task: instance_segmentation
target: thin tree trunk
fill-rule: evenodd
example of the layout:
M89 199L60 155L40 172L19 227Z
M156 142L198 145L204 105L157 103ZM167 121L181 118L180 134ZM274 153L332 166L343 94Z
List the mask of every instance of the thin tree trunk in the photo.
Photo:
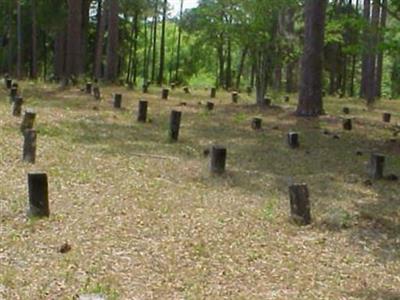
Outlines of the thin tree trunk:
M225 76L226 88L229 89L232 87L232 55L231 51L232 51L231 39L232 38L228 37L227 46L226 65L226 74Z
M364 40L364 50L362 55L361 72L360 96L360 98L364 98L366 95L367 86L368 82L368 71L369 57L368 53L372 50L368 48L370 45L370 41L369 43L370 37L368 27L368 26L370 22L370 11L371 9L370 4L370 0L364 0L363 12L363 16L366 23L368 24L366 28L364 28L363 38Z
M149 51L148 38L148 26L147 17L144 17L144 48L143 67L143 84L147 83L148 75L148 65L149 65L148 61L149 55L148 56Z
M42 31L43 38L43 80L46 81L47 79L47 72L48 56L48 52L46 42L47 44L47 35L45 31Z
M240 86L241 79L245 63L246 58L248 51L248 47L246 46L243 50L241 56L239 65L238 70L236 81L236 89L239 90Z
M267 51L265 48L264 50L260 50L257 55L256 72L255 80L257 81L255 82L256 88L256 103L261 106L265 106L265 100L264 100L267 88L267 74L268 70L267 55Z
M287 62L285 69L286 81L286 83L285 88L287 93L292 93L296 91L297 87L295 84L294 74L294 70L298 61L292 59ZM286 17L286 31L289 37L293 37L295 34L295 24L294 19L295 11L293 7L291 7L287 10ZM289 51L293 51L293 45L289 44L290 49L289 50Z
M354 97L355 93L354 89L354 85L356 69L357 58L357 54L353 54L352 57L352 62L350 84L350 97ZM357 0L355 8L357 14L359 7L359 0Z
M12 69L13 63L13 41L12 43L13 35L13 25L12 27L13 11L14 7L13 4L14 2L13 1L9 1L9 6L8 25L9 32L8 43L8 58L7 62L8 68L8 72L11 74L13 71L13 67Z
M376 78L376 95L379 99L382 95L382 88L383 66L383 59L384 55L383 50L380 49L378 53L377 63ZM386 8L387 4L387 0L382 0L381 12L380 29L379 38L379 42L380 44L384 42L384 35L383 30L384 30L386 26L387 14Z
M102 63L104 44L104 38L106 22L107 11L103 1L104 0L98 0L98 10L97 23L98 21L97 29L96 42L94 60L94 71L93 71L95 79L99 79L102 78Z
M54 72L57 80L61 80L60 79L65 77L66 67L66 37L65 30L60 29L55 38L54 49Z
M163 83L164 76L165 56L165 30L167 14L167 4L168 4L167 0L164 0L163 6L162 23L161 39L160 46L160 59L159 72L158 77L157 84L161 86Z
M153 36L152 51L153 49L152 60L151 79L152 82L154 82L155 78L156 59L157 49L156 44L157 46L157 33L158 13L158 0L156 0L155 3L155 7L153 21Z
M31 73L30 71L31 78L36 79L37 77L37 30L36 9L36 0L31 0L31 7L32 27L32 31L31 60Z
M131 76L131 72L133 64L132 59L133 61L133 42L135 27L134 22L132 22L131 27L130 39L129 48L128 67L126 79L126 83L129 84L130 82Z
M82 15L81 36L81 63L80 67L79 74L83 74L85 72L86 68L86 61L88 44L87 42L89 27L89 13L90 5L92 1L90 0L83 0L82 3Z
M21 0L18 0L17 5L17 70L16 75L18 79L20 79L22 75L22 41L23 43L22 34L22 15L21 9L22 11L21 4Z
M177 50L176 67L175 78L175 82L178 83L179 79L180 58L181 48L182 29L182 23L181 25L182 20L183 10L183 6L184 0L181 0L180 9L179 25L178 32L178 41Z
M256 68L256 64L254 61L251 66L250 82L250 86L253 88L255 85L255 80Z
M135 86L137 82L138 64L138 54L137 56L138 49L139 29L139 14L138 10L135 14L134 28L135 32L134 39L134 45L133 64L134 62L133 71L133 83Z
M375 100L376 92L376 58L377 58L376 54L376 50L375 48L378 41L378 32L377 32L379 24L379 16L380 8L378 0L373 0L373 6L371 20L371 31L368 43L368 49L369 49L367 62L366 75L366 81L365 98L368 104L372 104Z
M72 76L76 76L80 74L82 70L82 48L81 44L82 40L82 0L68 0L68 20L67 24L68 28L67 32L66 67L66 74L68 77Z
M279 91L281 90L282 80L282 66L280 62L275 66L274 71L274 77L273 81L274 85L274 89L275 91Z
M107 80L111 82L115 82L118 76L118 55L119 35L118 31L120 30L118 26L119 22L119 0L109 0L108 23L108 30L107 53L106 76Z
M223 86L224 88L225 83L224 76L224 72L225 66L224 68L225 62L224 55L223 40L223 36L224 35L220 34L220 40L221 38L220 44L219 44L217 49L219 65L219 73L218 86Z

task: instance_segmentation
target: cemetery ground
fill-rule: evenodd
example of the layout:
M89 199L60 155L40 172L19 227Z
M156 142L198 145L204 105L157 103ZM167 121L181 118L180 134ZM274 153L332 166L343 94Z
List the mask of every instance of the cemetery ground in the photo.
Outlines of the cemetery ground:
M204 107L209 98L209 91L198 89L186 95L180 87L170 91L169 100L161 100L160 88L151 87L149 95L119 87L103 87L101 103L77 88L60 90L56 85L20 83L25 108L34 108L37 112L35 127L38 131L36 164L21 161L23 138L19 129L21 118L11 116L7 90L0 90L0 165L0 299L72 299L80 294L99 293L110 299L400 299L400 188L398 180L369 180L366 169L371 152L383 153L386 157L384 173L400 175L400 141L394 134L400 121L400 105L398 101L382 100L371 110L366 110L362 100L326 98L325 107L327 115L317 119L303 119L292 116L296 103L295 95L287 104L282 97L273 97L273 107L260 109L252 104L253 98L242 92L238 104L233 104L228 93L218 91L213 112ZM47 173L49 184L50 218L28 219L27 172L39 170ZM312 225L300 226L290 221L288 187L293 182L306 182L310 193ZM208 169L209 158L203 150L213 144L227 146L226 174L212 177ZM167 137L169 115L172 109L183 111L179 142L171 143ZM137 104L141 98L149 101L148 123L136 122ZM342 131L343 106L349 107L354 130ZM300 148L288 148L286 137L290 129L299 132ZM112 108L111 94L117 92L122 93L122 109ZM262 130L251 130L250 121L256 115L263 119ZM392 123L382 122L382 112L392 112Z

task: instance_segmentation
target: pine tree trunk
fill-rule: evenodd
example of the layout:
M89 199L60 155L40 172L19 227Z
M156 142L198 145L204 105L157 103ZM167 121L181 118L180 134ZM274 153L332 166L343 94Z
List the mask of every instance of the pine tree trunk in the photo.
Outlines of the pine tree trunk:
M240 86L241 79L243 72L244 67L246 58L248 51L248 46L246 46L243 50L241 56L239 65L237 74L236 83L236 89L239 90Z
M36 79L37 77L37 30L36 9L36 0L31 0L31 4L32 30L32 35L31 56L31 73L30 71L31 78Z
M368 50L369 48L368 57L366 71L366 81L365 98L368 104L372 104L376 98L376 61L377 57L376 52L376 45L378 41L378 32L377 32L379 24L379 15L380 11L379 0L374 0L373 3L372 13L371 20L371 30L369 39L368 44Z
M67 77L80 75L82 71L82 47L81 43L82 39L82 0L68 0L68 11L67 34L66 63L66 73Z
M135 34L134 37L134 44L133 63L133 80L131 80L135 86L137 81L138 61L138 54L137 56L138 49L139 29L139 13L137 10L135 14L134 27Z
M57 34L55 39L54 50L54 72L57 80L59 80L65 76L66 66L65 68L66 58L66 37L65 30L61 29Z
M22 75L22 41L23 43L22 34L22 15L21 0L18 0L17 5L17 66L16 75L18 79L20 79Z
M118 75L118 57L119 35L119 1L117 0L109 0L108 23L108 30L107 53L106 76L107 80L111 82L116 82Z
M8 52L7 65L8 73L10 73L10 75L13 71L13 44L12 40L13 36L13 28L12 24L13 12L14 8L13 1L9 1L9 12L7 25L9 29L9 33L8 40L9 38L8 47Z
M149 57L149 48L150 48L148 44L149 39L148 38L148 25L147 18L145 15L144 20L144 42L143 61L143 86L146 82L147 85L148 75L148 69L149 61L148 63Z
M383 50L380 49L378 53L377 61L376 78L376 97L380 98L382 95L382 88L383 66L383 59L384 55ZM386 26L387 14L386 8L387 4L387 0L382 0L381 15L380 22L379 43L380 44L384 42L384 35L383 30L384 30Z
M178 39L177 52L176 63L175 82L178 83L179 79L180 58L181 48L182 30L182 26L181 21L182 23L183 7L183 1L185 0L181 0L180 9L179 25L178 32Z
M229 90L232 86L232 55L231 51L232 51L231 39L232 38L228 37L227 44L226 67L225 82L225 84L227 89Z
M368 71L369 57L368 52L371 50L367 48L371 45L370 44L369 40L370 40L369 32L368 27L364 28L363 39L364 46L363 48L361 68L361 75L360 94L359 92L360 98L364 98L365 97L367 92L368 76ZM371 8L370 4L370 0L364 0L363 11L363 15L365 23L368 24L370 23L370 12Z
M135 27L133 22L132 21L131 28L130 39L129 48L128 67L126 79L126 83L129 84L131 79L131 75L133 64L133 43Z
M317 116L323 113L322 92L322 58L324 43L325 11L326 11L327 0L310 0L305 2L305 40L302 58L301 61L301 78L299 100L297 110L297 114L300 116Z
M90 17L89 13L90 5L92 1L90 0L83 0L82 3L82 19L81 32L82 30L81 37L81 65L80 74L81 74L85 73L86 67L86 61L88 45L89 20Z
M106 7L104 4L103 0L98 0L98 6L97 27L96 42L94 60L94 68L93 73L95 78L98 79L102 78L102 60L103 56L104 38L107 12Z
M157 84L161 86L163 83L164 76L165 56L165 31L166 21L167 15L166 17L167 11L167 4L168 4L167 0L164 0L163 6L162 21L161 41L160 42L160 57L159 72L157 82Z
M265 45L265 49L258 52L256 59L257 60L256 65L255 79L256 93L256 101L257 105L261 106L265 106L265 102L264 98L266 93L267 87L267 74L268 70L267 57L267 50Z
M152 52L153 50L152 56L152 60L151 77L151 81L154 82L155 78L156 66L156 62L157 46L156 48L157 42L157 33L158 13L158 0L156 0L155 3L155 7L153 19L153 35Z
M225 63L224 54L223 41L223 37L221 33L220 35L220 40L221 38L220 44L219 44L217 49L219 66L218 79L218 83L217 87L224 87L225 83L224 76Z

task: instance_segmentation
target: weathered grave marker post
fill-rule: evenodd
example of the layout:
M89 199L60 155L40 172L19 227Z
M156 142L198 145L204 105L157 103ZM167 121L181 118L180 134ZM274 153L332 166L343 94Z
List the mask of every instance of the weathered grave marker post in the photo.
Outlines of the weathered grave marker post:
M215 174L219 175L224 173L225 171L226 164L227 150L225 147L218 145L213 145L211 148L210 169L211 174Z
M49 217L50 214L48 196L48 182L46 173L28 173L28 179L29 201L29 207L28 216L33 217Z
M214 87L212 87L211 90L210 94L210 98L215 98L216 97L216 93L217 89Z
M85 91L87 94L91 94L92 92L92 84L91 82L87 82L86 85Z
M383 113L382 117L383 121L383 122L390 123L391 119L391 114L389 113Z
M308 189L306 184L294 184L289 186L290 206L290 211L292 220L296 223L300 225L306 225L311 223L310 203L309 198L309 194Z
M163 88L162 91L162 98L163 100L167 100L169 95L169 89L165 88Z
M12 103L17 96L18 92L18 89L14 87L11 87L10 92L10 103Z
M294 148L298 148L300 146L299 143L299 134L296 132L289 132L287 136L287 139L289 147Z
M28 129L24 131L24 132L23 155L22 160L31 163L35 163L36 155L36 146L37 134L36 130L32 129Z
M214 103L210 101L209 100L206 104L206 108L208 111L212 111L214 108Z
M252 87L251 86L247 86L246 89L247 94L250 96L252 93Z
M269 106L267 107L271 106L272 101L271 98L267 97L266 97L265 96L264 101L265 106Z
M5 84L7 89L11 89L12 85L12 79L8 78L5 78Z
M113 107L119 109L122 107L122 95L120 94L113 94Z
M148 93L148 84L144 83L143 82L142 89L142 93Z
M238 92L234 91L236 92L232 92L231 96L232 98L232 102L234 103L238 103L239 96Z
M25 130L33 128L36 116L36 112L34 110L30 109L26 109L24 115L20 128L20 129L23 134Z
M182 113L179 111L172 110L170 117L170 122L169 137L171 141L176 141L178 140L180 127L181 117Z
M96 87L93 87L93 93L96 100L100 100L101 98L100 90L98 86L94 86Z
M16 97L15 97L13 102L12 105L12 112L13 116L21 116L22 106L23 102L23 98L18 96Z
M343 124L342 122L343 128L344 130L351 131L352 129L352 119L343 119Z
M140 100L139 103L138 110L138 114L137 121L140 122L146 122L147 116L148 101Z
M172 90L175 90L176 85L175 82L172 82L170 85Z
M255 130L260 130L262 126L262 119L258 117L256 117L252 119L251 124L251 128Z
M343 107L343 110L342 110L344 114L349 114L350 113L350 109L347 107Z
M375 153L371 154L369 165L369 176L373 179L379 179L383 178L383 173L385 160L385 156L384 156L381 154L380 154Z

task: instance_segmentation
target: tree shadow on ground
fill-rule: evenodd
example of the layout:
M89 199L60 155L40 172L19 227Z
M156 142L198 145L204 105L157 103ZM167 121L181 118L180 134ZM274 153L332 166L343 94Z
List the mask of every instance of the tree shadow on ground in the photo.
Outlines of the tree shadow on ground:
M270 114L276 114L268 111L264 113L252 108L243 113L239 108L234 110L221 116L199 112L187 113L181 131L181 137L179 143L170 143L167 138L168 126L168 117L165 113L157 116L152 123L140 124L123 116L114 120L112 116L96 116L86 119L62 121L56 124L43 124L42 129L44 134L61 137L69 135L71 142L94 147L94 150L113 155L129 156L134 152L199 159L204 148L213 143L223 144L228 148L227 175L220 180L212 180L202 177L200 169L198 179L216 190L221 182L231 186L259 196L273 194L280 199L287 199L287 187L291 182L304 181L309 185L313 206L317 221L316 227L322 230L347 230L352 243L374 245L374 254L381 260L400 260L399 248L400 220L399 216L400 202L398 198L399 186L394 182L378 181L366 186L366 166L371 148L389 155L388 172L399 174L400 160L380 139L361 131L341 132L339 119L316 119L306 120L287 116L283 122L276 120L269 121L260 132L252 131L249 124L250 118L255 112L259 112L267 119ZM286 143L287 130L297 130L300 134L300 149L291 149ZM209 158L204 158L199 162L206 167ZM330 220L332 214L336 214L338 219ZM327 128L331 130L328 135L322 131ZM334 138L335 132L339 134L339 139ZM361 148L362 155L355 154ZM279 204L286 208L287 203Z
M373 290L366 288L354 292L348 293L348 296L353 298L369 300L400 300L400 293L389 290L382 290L384 289L377 290Z

